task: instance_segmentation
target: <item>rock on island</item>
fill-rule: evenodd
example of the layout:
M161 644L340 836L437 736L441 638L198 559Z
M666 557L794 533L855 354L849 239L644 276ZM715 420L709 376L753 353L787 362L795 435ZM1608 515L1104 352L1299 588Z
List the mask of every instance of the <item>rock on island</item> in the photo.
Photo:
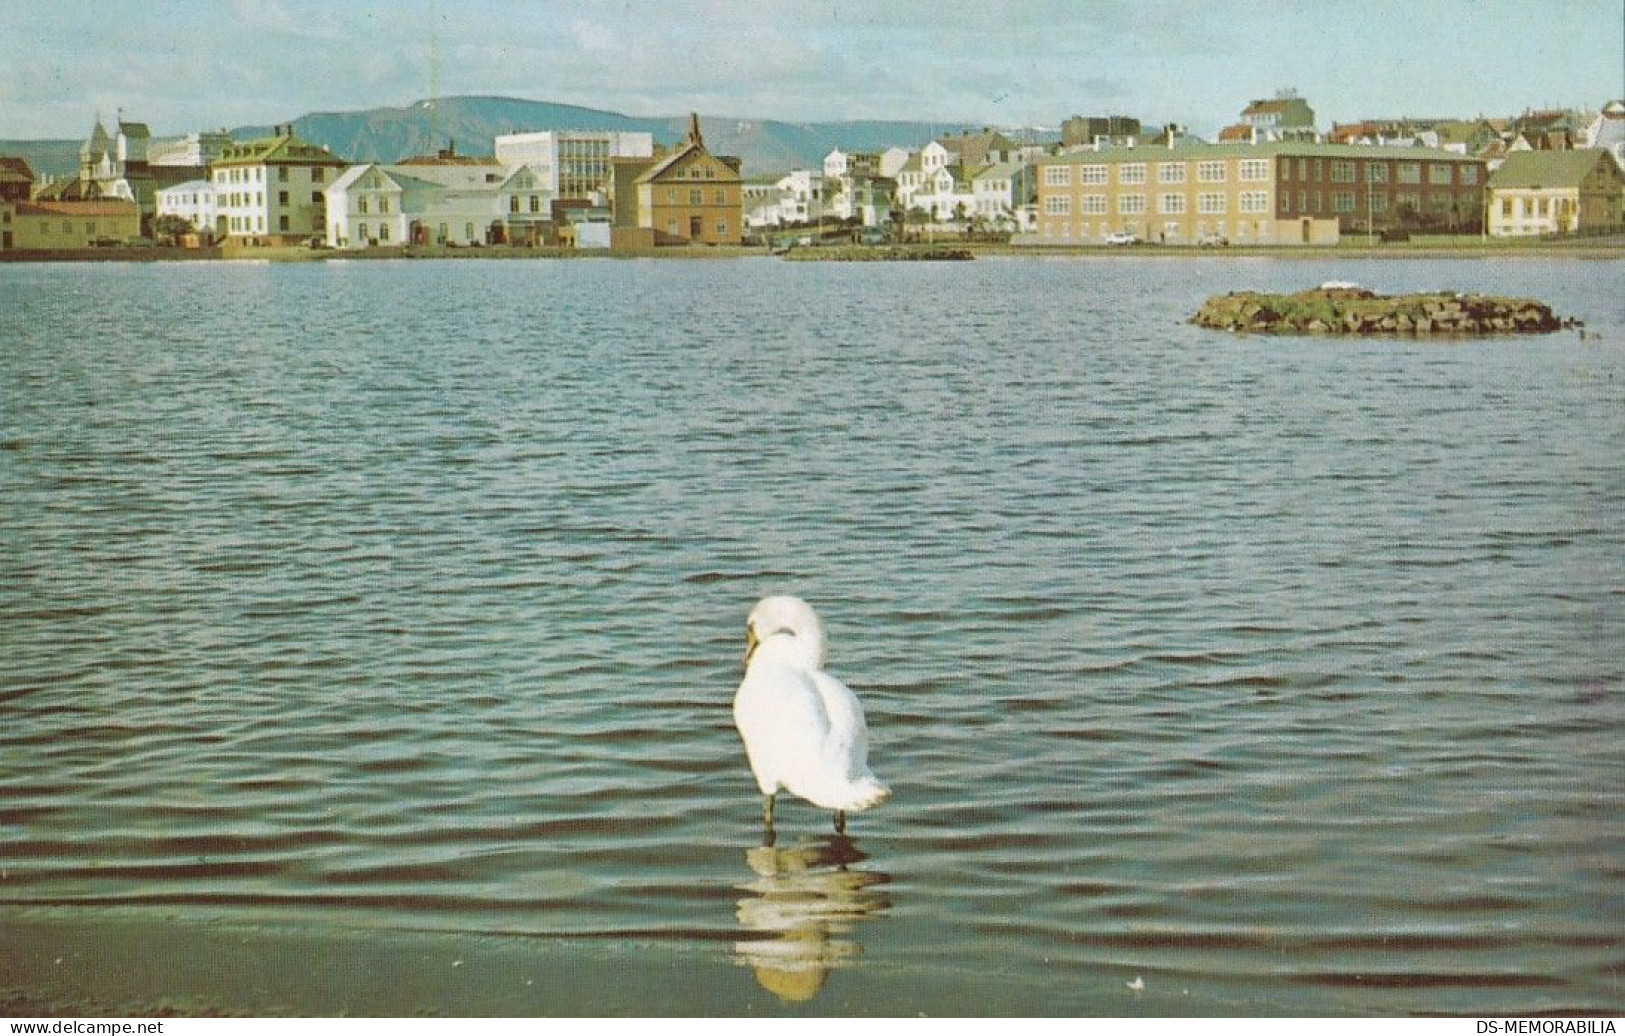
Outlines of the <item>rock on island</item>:
M1547 305L1537 300L1445 292L1385 296L1351 284L1330 283L1311 290L1290 294L1237 292L1210 298L1189 322L1203 327L1241 333L1279 334L1386 335L1486 335L1553 332L1566 325Z

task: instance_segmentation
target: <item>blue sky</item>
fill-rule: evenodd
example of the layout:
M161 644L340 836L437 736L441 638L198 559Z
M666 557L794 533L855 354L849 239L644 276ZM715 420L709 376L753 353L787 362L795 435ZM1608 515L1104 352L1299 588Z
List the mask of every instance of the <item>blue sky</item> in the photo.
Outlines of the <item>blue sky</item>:
M798 121L887 118L1054 126L1071 114L1123 113L1209 133L1234 119L1247 101L1292 86L1310 101L1322 123L1396 114L1514 114L1528 107L1600 104L1625 92L1625 2L1618 0L601 0L5 0L0 3L0 138L82 138L98 110L109 118L119 109L162 134L290 119L309 112L403 105L428 96L437 76L441 95L500 94L650 115L703 114Z

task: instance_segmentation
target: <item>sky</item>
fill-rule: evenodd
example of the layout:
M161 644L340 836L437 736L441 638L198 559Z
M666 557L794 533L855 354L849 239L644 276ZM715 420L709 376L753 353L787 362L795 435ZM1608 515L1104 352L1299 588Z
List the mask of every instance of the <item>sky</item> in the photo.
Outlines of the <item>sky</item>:
M430 96L499 95L586 106L642 116L703 115L793 121L892 119L1052 127L1074 114L1127 114L1153 123L1180 122L1202 136L1236 120L1247 102L1292 87L1314 107L1320 124L1397 115L1508 115L1546 106L1598 107L1625 94L1625 0L0 0L0 139L83 139L97 115L145 122L157 136L291 120L307 113L407 105Z

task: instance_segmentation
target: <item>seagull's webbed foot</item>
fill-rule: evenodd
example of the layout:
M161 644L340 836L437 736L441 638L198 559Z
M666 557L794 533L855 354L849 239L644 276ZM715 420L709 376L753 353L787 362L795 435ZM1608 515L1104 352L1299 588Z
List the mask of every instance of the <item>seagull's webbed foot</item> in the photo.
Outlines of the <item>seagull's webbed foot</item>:
M846 830L846 815L844 811L837 810L834 814L834 830L836 834L844 834Z
M768 794L764 796L763 809L764 830L763 835L763 847L773 847L777 840L774 825L775 794Z

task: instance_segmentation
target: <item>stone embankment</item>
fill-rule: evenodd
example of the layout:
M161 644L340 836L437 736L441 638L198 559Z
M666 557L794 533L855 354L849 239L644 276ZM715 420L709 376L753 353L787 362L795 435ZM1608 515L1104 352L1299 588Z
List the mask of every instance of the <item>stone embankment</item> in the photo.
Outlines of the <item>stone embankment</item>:
M1386 335L1488 335L1553 332L1567 325L1547 305L1536 300L1444 292L1385 296L1351 285L1336 284L1294 294L1239 292L1210 298L1190 322L1203 327L1241 333L1381 336Z

